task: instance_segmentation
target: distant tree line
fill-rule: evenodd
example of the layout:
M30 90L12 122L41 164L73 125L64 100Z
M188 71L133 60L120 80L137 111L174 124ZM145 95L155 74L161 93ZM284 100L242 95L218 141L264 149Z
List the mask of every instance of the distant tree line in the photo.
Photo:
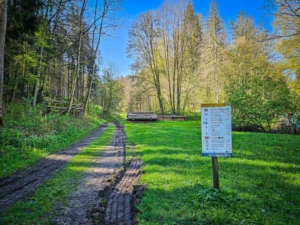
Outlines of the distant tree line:
M134 74L131 81L134 87L131 91L127 91L130 96L127 100L129 109L146 111L153 110L163 114L167 113L180 114L190 111L200 111L200 104L209 102L213 103L226 102L232 106L234 126L254 126L264 131L269 130L277 124L279 116L286 116L287 119L299 115L300 110L299 55L300 47L299 43L300 33L300 0L265 0L266 13L274 18L273 28L275 33L270 33L266 28L256 25L254 19L241 11L234 21L230 21L227 30L218 12L215 0L211 2L209 14L207 18L195 13L192 3L184 0L174 2L166 1L159 9L146 12L141 14L132 25L129 31L128 53L134 60L132 67Z

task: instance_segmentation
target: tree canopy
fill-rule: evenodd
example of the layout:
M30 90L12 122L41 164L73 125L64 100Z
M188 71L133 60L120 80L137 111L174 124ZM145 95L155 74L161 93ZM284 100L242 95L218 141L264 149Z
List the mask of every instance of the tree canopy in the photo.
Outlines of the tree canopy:
M226 102L233 106L235 126L254 126L264 130L271 130L278 122L280 115L298 115L300 110L299 45L300 13L299 0L265 0L267 12L274 20L272 33L255 22L254 18L241 11L234 21L225 24L218 10L217 2L212 0L207 18L196 12L192 2L184 0L166 1L157 9L141 13L132 23L128 32L129 39L127 49L128 56L133 59L132 74L127 77L118 78L116 70L103 67L100 44L103 37L108 37L114 31L122 26L122 0L114 0L78 1L74 0L62 1L17 0L19 1L1 1L1 40L5 40L4 69L1 73L3 88L1 112L11 118L17 117L20 113L15 105L42 106L49 112L55 110L67 114L82 115L87 113L89 103L102 106L106 114L114 109L129 111L155 111L161 114L183 114L194 111L199 111L200 103L215 102ZM4 13L7 7L7 21Z

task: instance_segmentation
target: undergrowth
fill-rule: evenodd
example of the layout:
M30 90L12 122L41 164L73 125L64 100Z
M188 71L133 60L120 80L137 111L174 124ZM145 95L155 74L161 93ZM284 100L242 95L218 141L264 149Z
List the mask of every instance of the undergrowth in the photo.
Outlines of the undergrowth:
M77 142L87 135L101 124L108 120L105 118L101 118L99 114L96 110L92 111L89 115L78 118L71 116L55 113L44 115L40 109L31 107L24 113L19 113L17 117L10 117L7 115L5 119L6 122L4 128L0 129L0 178L8 176L29 166L41 158L49 154L64 148L73 143Z
M98 156L109 143L115 130L115 126L109 122L108 128L104 131L100 137L88 146L86 147L69 162L64 169L45 182L42 187L36 189L35 193L28 201L20 202L13 206L5 213L0 214L0 224L20 224L24 225L41 224L51 224L51 219L55 214L54 208L62 207L67 205L70 194L75 191L82 177L89 169L92 164L92 160L94 156Z

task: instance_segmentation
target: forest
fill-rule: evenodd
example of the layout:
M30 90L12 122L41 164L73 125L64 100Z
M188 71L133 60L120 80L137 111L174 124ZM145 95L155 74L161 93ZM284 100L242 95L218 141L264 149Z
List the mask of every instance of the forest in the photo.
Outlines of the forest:
M1 0L0 37L0 106L1 127L5 127L8 123L24 117L28 118L33 111L42 116L53 114L81 117L96 108L104 115L108 115L115 111L121 112L138 111L153 111L159 114L174 114L183 115L193 112L199 112L201 103L219 103L224 102L232 106L234 127L266 131L277 129L294 132L299 125L300 99L299 56L300 52L300 0L265 0L264 13L273 20L271 32L241 10L235 20L226 24L219 13L216 1L212 0L207 18L195 11L192 2L183 0L173 1L166 0L158 9L141 13L133 22L128 31L129 40L127 47L127 55L135 62L131 65L132 73L125 77L119 77L113 64L107 67L103 66L100 44L103 38L108 38L118 29L123 26L124 18L122 18L123 0L98 0L94 1L82 0Z
M218 0L211 0L207 16L196 11L192 0L164 0L160 7L138 14L129 25L125 23L124 10L125 0L0 0L0 224L180 224L184 225L199 224L299 224L300 182L300 0L264 0L261 10L272 22L270 26L266 26L241 10L234 20L225 22L218 9ZM219 157L220 188L212 188L212 158L201 155L201 135L200 108L206 103L231 106L233 131L231 135L233 157ZM115 36L117 31L128 27L127 57L132 61L130 74L121 77L114 62L106 64L101 43ZM173 118L179 115L187 121L176 121L134 122L125 120L127 112L146 112ZM114 48L116 58L119 49ZM219 133L218 141L224 137Z

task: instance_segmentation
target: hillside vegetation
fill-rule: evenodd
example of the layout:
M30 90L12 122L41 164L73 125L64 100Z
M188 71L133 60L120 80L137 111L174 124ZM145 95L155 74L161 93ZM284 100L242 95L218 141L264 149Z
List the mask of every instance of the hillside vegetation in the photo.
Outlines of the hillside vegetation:
M0 129L0 178L10 175L17 171L21 171L34 163L38 160L53 152L60 150L71 144L78 142L104 122L117 119L112 113L109 117L102 114L99 108L90 109L89 115L79 118L67 115L62 115L58 113L54 113L43 116L41 111L35 108L31 107L26 114L24 113L20 113L18 118L9 118L9 119L4 128Z

